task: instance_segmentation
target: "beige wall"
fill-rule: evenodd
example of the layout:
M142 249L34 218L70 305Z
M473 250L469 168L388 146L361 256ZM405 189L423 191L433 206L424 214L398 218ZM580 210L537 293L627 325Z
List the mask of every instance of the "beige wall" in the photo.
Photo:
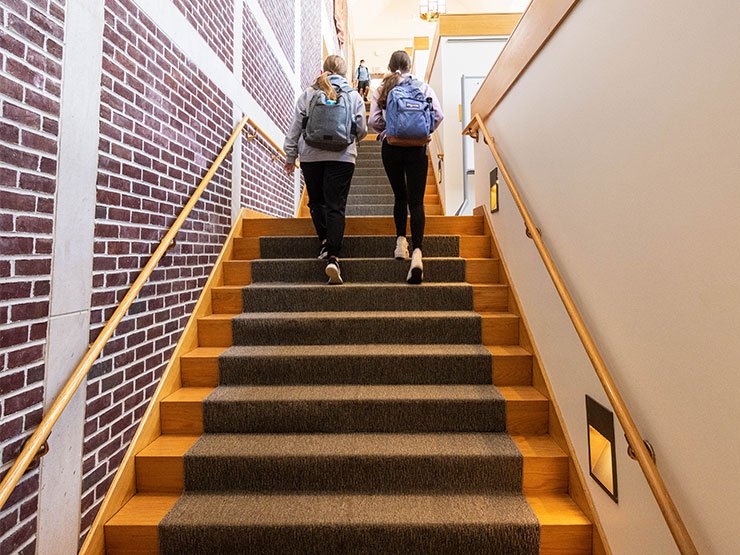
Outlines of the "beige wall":
M740 3L730 2L703 4L688 0L671 2L582 0L490 118L488 125L609 365L639 427L657 449L658 466L702 554L737 554L740 487L740 340L740 86ZM583 467L587 461L584 393L605 400L588 363L508 194L502 193L501 211L493 217L496 228ZM677 553L636 464L626 457L623 435L617 430L620 503L616 505L588 479L615 555ZM477 177L482 193L492 162L479 142Z

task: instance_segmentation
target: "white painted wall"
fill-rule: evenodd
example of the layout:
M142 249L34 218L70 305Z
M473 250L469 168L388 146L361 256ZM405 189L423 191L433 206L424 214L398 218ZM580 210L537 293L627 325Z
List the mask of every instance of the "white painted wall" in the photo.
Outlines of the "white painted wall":
M489 119L487 123L630 408L639 428L657 449L658 466L702 555L738 553L740 504L739 362L740 358L740 255L740 33L740 3L716 2L710 6L687 0L671 2L582 0ZM504 187L494 225L583 468L587 463L584 394L606 400L531 242L523 234L524 225ZM620 503L616 505L587 477L612 549L616 555L678 553L636 463L626 458L624 438L617 429ZM479 190L486 191L491 158L481 141L477 148Z
M432 85L440 100L445 118L438 131L438 136L444 153L443 178L440 188L446 214L455 214L464 200L463 179L462 133L463 125L460 119L461 87L461 79L463 75L472 76L485 76L504 47L505 40L482 37L445 37L441 39L432 75ZM471 198L470 207L475 206Z

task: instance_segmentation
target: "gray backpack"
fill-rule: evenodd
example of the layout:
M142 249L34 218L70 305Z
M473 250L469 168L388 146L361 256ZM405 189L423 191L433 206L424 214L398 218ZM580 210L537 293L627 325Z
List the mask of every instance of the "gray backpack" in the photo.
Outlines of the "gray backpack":
M351 101L349 94L353 89L347 86L342 86L337 92L337 98L335 102L330 101L322 90L315 90L308 106L308 115L304 118L302 134L304 140L309 146L330 151L343 151L354 142L357 133Z

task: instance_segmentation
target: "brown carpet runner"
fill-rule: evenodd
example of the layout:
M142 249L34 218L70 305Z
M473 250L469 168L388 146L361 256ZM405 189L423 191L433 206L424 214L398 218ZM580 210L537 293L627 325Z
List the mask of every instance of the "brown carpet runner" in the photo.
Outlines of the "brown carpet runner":
M234 345L219 358L219 386L204 402L204 435L185 455L185 492L159 525L160 547L164 554L476 554L533 555L539 552L539 524L521 492L523 457L506 431L506 402L491 382L491 354L481 346L481 319L472 309L472 288L464 282L464 261L460 258L457 238L429 238L429 252L440 258L425 259L425 285L411 288L403 283L408 262L391 260L387 238L352 237L341 270L352 282L336 287L324 286L323 264L309 258L318 245L304 238L262 238L262 260L253 262L253 284L243 289L244 313L233 319Z

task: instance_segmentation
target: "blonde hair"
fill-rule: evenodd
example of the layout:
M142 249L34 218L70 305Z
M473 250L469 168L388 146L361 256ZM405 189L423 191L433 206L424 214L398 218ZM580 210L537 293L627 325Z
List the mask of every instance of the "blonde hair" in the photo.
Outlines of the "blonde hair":
M332 74L343 76L345 76L347 71L347 66L346 62L341 56L335 55L330 55L325 60L323 64L323 72L316 80L313 85L314 89L321 90L325 93L328 99L334 101L337 99L337 93L327 77Z
M410 72L411 66L411 59L407 52L400 50L394 52L391 56L388 67L391 73L384 78L380 86L381 92L378 101L379 106L385 110L387 101L387 96L391 89L398 85L401 79L402 74Z

